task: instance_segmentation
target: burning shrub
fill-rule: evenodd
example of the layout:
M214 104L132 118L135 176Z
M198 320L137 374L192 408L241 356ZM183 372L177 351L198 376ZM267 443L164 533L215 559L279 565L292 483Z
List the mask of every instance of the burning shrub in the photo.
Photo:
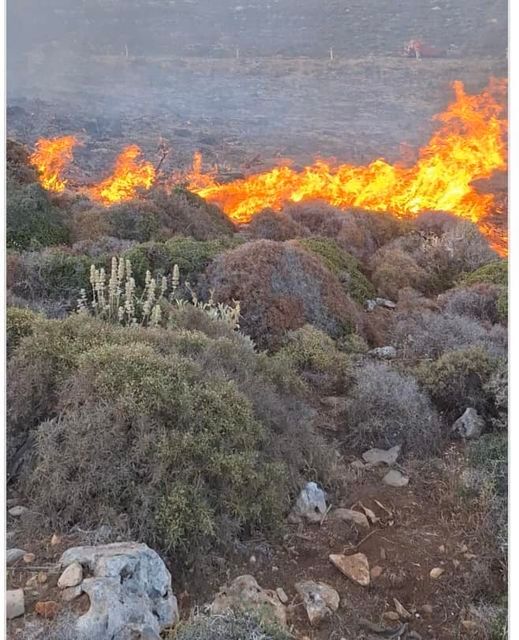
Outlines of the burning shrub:
M396 316L390 333L392 342L403 352L405 357L414 358L436 358L446 351L473 347L477 346L495 356L501 357L506 355L507 349L507 332L503 327L496 325L488 329L476 320L469 317L446 313L441 314L426 309L421 310L398 312Z
M425 269L419 266L412 256L400 249L390 244L379 249L373 256L370 262L372 273L371 279L380 294L391 299L397 299L399 290L408 287L424 292L429 288L430 278Z
M29 162L29 150L22 144L14 140L6 139L6 172L8 180L12 180L19 184L25 184L36 183L38 180L36 172Z
M244 228L243 235L251 240L258 239L265 239L279 241L285 241L306 235L301 226L294 220L283 212L276 212L270 209L267 209L254 216L249 224Z
M280 380L279 364L264 354L256 355L251 341L216 322L218 338L195 331L116 326L78 314L63 321L42 320L18 346L9 363L9 407L8 452L10 465L38 424L34 464L19 478L19 488L33 499L33 506L53 527L92 526L105 522L126 534L173 551L183 558L216 542L222 545L257 529L265 531L277 528L290 497L307 474L324 483L330 476L332 453L310 426L311 412L299 393L302 388Z
M497 360L493 358L482 347L473 347L452 351L448 351L433 362L422 363L416 370L418 378L440 410L446 414L448 420L453 421L461 415L467 407L473 407L479 412L486 415L492 411L492 399L485 389L497 367Z
M383 363L368 361L360 366L355 373L355 383L349 399L345 414L347 418L345 441L356 448L378 447L387 448L399 444L403 445L411 455L430 455L437 450L442 441L440 419L426 394L421 391L415 379L409 375L405 375Z
M309 251L319 256L327 268L338 277L341 282L352 299L361 304L366 300L375 296L375 291L372 285L360 270L360 264L355 258L340 248L338 244L332 239L316 237L299 240L299 244Z
M23 249L31 247L49 246L68 242L69 234L59 210L52 206L46 193L39 185L34 183L26 184L20 184L9 178L6 184L6 239L7 247L17 249Z
M208 284L214 289L216 299L227 302L236 299L240 299L243 317L240 327L262 347L279 345L284 333L310 323L335 337L351 332L360 325L360 314L355 304L345 293L337 277L324 267L317 258L309 254L294 241L281 243L265 240L260 240L242 245L217 257L207 271Z
M200 197L181 188L177 188L170 194L161 189L152 190L149 195L150 200L158 212L162 238L175 234L189 235L198 240L208 240L215 237L230 235L234 232L234 225L216 205L210 204Z
M469 317L485 323L494 323L503 321L502 310L498 305L502 295L502 287L487 283L482 283L467 287L458 287L450 290L439 296L438 302L441 307L446 313Z

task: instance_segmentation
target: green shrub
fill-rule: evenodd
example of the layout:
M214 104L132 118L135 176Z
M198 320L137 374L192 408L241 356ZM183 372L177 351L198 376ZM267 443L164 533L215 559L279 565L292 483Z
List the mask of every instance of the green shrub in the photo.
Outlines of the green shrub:
M496 260L480 267L470 273L466 274L460 278L460 284L467 285L467 286L479 283L490 283L508 288L508 264L507 260Z
M65 243L69 240L69 234L59 210L52 206L46 193L37 183L23 184L8 179L6 185L6 242L8 248L21 249L41 247Z
M34 325L42 316L26 308L12 307L8 307L6 314L6 327L7 351L9 356L20 342L22 338L32 334Z
M453 420L459 417L467 407L472 407L481 412L487 414L493 403L485 388L496 368L496 360L489 355L487 351L480 347L472 347L465 349L447 351L435 361L423 363L417 368L417 376L439 409L444 412L449 419Z
M498 317L499 321L504 324L508 324L508 288L503 287L500 293L496 302Z
M484 386L484 392L488 395L491 400L494 410L491 420L493 425L496 429L505 430L508 428L508 361L504 359L500 359L495 370L492 373L488 381Z
M349 358L346 354L338 350L335 343L327 334L311 325L306 325L299 329L288 333L285 338L285 344L277 354L277 358L286 356L295 368L302 373L319 374L339 385L344 386L345 382L351 375Z
M211 546L232 544L236 537L278 531L292 496L308 476L325 484L331 479L333 452L311 427L312 413L304 399L304 387L293 383L296 371L289 369L293 379L283 379L283 368L266 354L257 354L250 340L215 321L201 330L123 327L78 314L61 321L41 320L21 342L9 362L8 385L8 462L35 436L34 463L15 479L19 490L43 518L42 526L65 528L76 525L88 528L104 521L118 531L172 552L179 562L203 555Z
M111 227L111 235L123 239L144 242L157 238L159 234L160 227L159 212L158 207L148 200L138 200L130 202L115 205L106 210L105 215Z
M375 290L373 286L360 270L360 264L355 258L341 248L333 239L317 237L299 239L299 244L309 251L319 256L322 261L328 269L337 276L346 289L350 296L356 301L362 304L367 299L375 297Z
M425 293L430 287L430 276L425 269L418 265L413 257L401 249L389 245L381 248L374 254L370 262L372 273L371 279L380 295L396 300L401 289L409 287Z

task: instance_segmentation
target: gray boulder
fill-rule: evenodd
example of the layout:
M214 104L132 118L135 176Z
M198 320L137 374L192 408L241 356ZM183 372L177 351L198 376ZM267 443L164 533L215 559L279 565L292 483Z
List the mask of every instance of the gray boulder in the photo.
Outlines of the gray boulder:
M480 437L485 428L485 422L475 409L468 407L462 415L457 419L452 426L452 433L462 437L464 439L476 439Z
M389 345L387 346L377 347L370 350L367 354L374 357L385 360L391 360L396 358L397 352L394 346Z
M320 522L327 509L326 502L326 493L314 482L308 482L301 491L295 504L289 516L290 523L297 523L306 520L310 522Z
M401 449L401 445L396 445L388 450L386 450L375 448L370 449L363 453L362 457L365 462L374 466L381 464L385 464L391 466L397 462Z
M152 634L159 635L164 628L174 625L178 619L178 608L176 599L171 590L171 576L158 554L146 545L132 542L125 542L96 546L87 546L71 548L64 552L60 560L61 566L65 568L76 563L86 568L91 576L81 581L81 590L89 595L90 607L86 613L78 618L76 625L78 640L101 638L105 640L128 640L139 637L148 637Z
M26 551L18 548L10 548L12 549L7 549L6 554L6 565L11 566L19 560L21 560L26 553Z

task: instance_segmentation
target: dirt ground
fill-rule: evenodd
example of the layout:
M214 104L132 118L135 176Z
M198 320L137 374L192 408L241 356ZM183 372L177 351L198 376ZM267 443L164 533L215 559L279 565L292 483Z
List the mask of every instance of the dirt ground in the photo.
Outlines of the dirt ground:
M233 556L207 566L203 576L189 575L182 579L172 570L175 589L183 616L211 601L219 587L242 574L252 574L262 587L270 589L283 588L288 597L289 624L295 637L316 640L360 639L373 637L362 625L362 618L389 628L395 625L384 617L384 613L395 610L394 597L410 612L409 629L419 633L422 639L448 640L463 637L467 634L462 622L470 618L468 606L483 589L487 598L493 593L497 595L503 590L504 568L489 562L478 528L477 513L465 502L455 485L463 459L463 449L456 444L446 451L441 461L404 463L403 468L410 478L409 486L402 488L388 487L380 481L387 469L375 468L357 475L352 473L346 490L332 498L333 509L340 506L362 510L362 506L372 510L379 519L367 530L348 523L334 520L331 511L321 524L289 525L289 531L279 543L270 544L263 540L250 541ZM23 540L23 533L16 533L16 522L12 518L8 528L15 532L13 543L36 555L29 565L20 560L8 573L8 588L24 586L31 577L43 574L47 579L26 591L26 614L24 624L35 618L34 607L37 601L57 601L62 608L57 582L59 571L56 564L65 548L86 542L80 534L62 536L54 547L49 536L42 540ZM312 628L294 586L296 582L307 579L324 582L336 589L342 599L338 612L317 628ZM383 572L367 588L357 585L341 574L329 561L329 553L365 553L371 569L377 565ZM19 638L24 631L19 619L10 622L10 637ZM80 614L88 609L88 597L82 596L71 605ZM429 576L432 568L441 568L445 572L436 580Z

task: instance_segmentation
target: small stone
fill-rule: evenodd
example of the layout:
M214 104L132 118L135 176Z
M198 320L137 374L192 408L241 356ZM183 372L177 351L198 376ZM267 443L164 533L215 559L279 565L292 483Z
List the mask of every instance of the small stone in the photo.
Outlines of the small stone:
M255 564L256 562L257 561L255 556L253 555L251 555L249 559L249 563L251 564Z
M446 550L445 545L440 545L438 548L439 552L441 553L445 553Z
M42 571L41 570L38 574L38 581L41 585L42 584L46 583L48 578L46 573Z
M330 560L344 575L362 586L369 586L370 582L370 575L369 564L366 556L362 552L348 556L341 554L331 554L329 557Z
M395 598L393 598L393 603L394 601L395 608L400 618L404 620L410 620L412 617L411 613Z
M273 571L271 572L275 572L279 571L279 567L275 566L272 566L271 570Z
M6 615L7 619L12 619L24 615L25 609L24 593L23 589L17 589L13 590L6 590Z
M421 608L422 613L429 615L431 615L433 612L433 607L429 604L424 604Z
M405 476L398 470L392 469L384 476L383 481L386 485L398 488L401 488L407 486L409 482L409 478Z
M480 437L484 430L486 425L484 420L474 408L469 407L465 411L453 424L451 429L452 433L458 435L464 439L476 439Z
M455 559L453 559L452 562L455 568L458 569L460 565L461 564L459 560Z
M430 577L434 579L438 579L445 571L444 569L439 567L434 567L430 572Z
M325 492L314 482L308 482L301 491L293 508L288 517L289 523L298 523L306 519L310 522L320 522L327 511L326 498Z
M395 611L387 611L383 613L383 618L390 621L399 621L400 617L398 613Z
M380 558L385 561L387 556L385 548L381 547L380 550Z
M34 575L33 575L26 581L25 586L28 589L36 589L40 583L39 583L37 574L36 574Z
M359 526L366 528L371 527L367 518L364 514L354 510L343 508L339 508L331 513L333 518L345 521L353 522Z
M295 589L301 596L303 600L310 624L316 626L338 609L340 601L339 593L327 584L320 582L308 581L304 581L295 584Z
M353 468L354 469L360 470L364 470L366 466L365 466L363 462L359 460L355 460L351 462L349 466Z
M472 553L465 553L463 557L468 560L471 560L477 558L477 555Z
M399 444L387 450L373 448L366 451L362 454L362 457L365 462L373 465L384 464L391 466L395 464L400 454L401 448Z
M26 553L25 555L24 553L23 559L24 563L29 564L33 563L36 557L34 553Z
M377 565L373 567L372 567L370 571L370 575L372 579L374 579L378 578L382 574L384 569L381 566Z
M385 298L378 297L374 299L377 305L377 306L381 306L385 308L391 309L395 309L397 304L390 300Z
M20 517L25 514L28 510L27 508L23 506L18 505L9 509L9 514L14 517Z
M61 542L61 537L56 534L53 534L53 535L50 542L51 546L56 546L60 544Z
M34 609L36 614L46 619L51 619L55 617L58 611L58 603L54 601L41 601L37 602Z
M67 566L61 575L59 579L57 584L60 589L64 589L70 587L74 587L78 585L82 582L83 578L83 571L82 567L80 563L76 561Z
M13 548L6 551L6 566L10 566L18 561L23 558L26 553L23 549Z
M397 352L395 346L387 345L389 346L378 347L371 349L367 354L380 359L387 360L391 360L396 358Z
M281 588L277 588L276 591L276 593L280 601L284 604L286 604L287 603L289 599L287 595L283 589Z
M77 586L64 588L61 594L62 601L69 602L80 596L83 591L81 585Z

